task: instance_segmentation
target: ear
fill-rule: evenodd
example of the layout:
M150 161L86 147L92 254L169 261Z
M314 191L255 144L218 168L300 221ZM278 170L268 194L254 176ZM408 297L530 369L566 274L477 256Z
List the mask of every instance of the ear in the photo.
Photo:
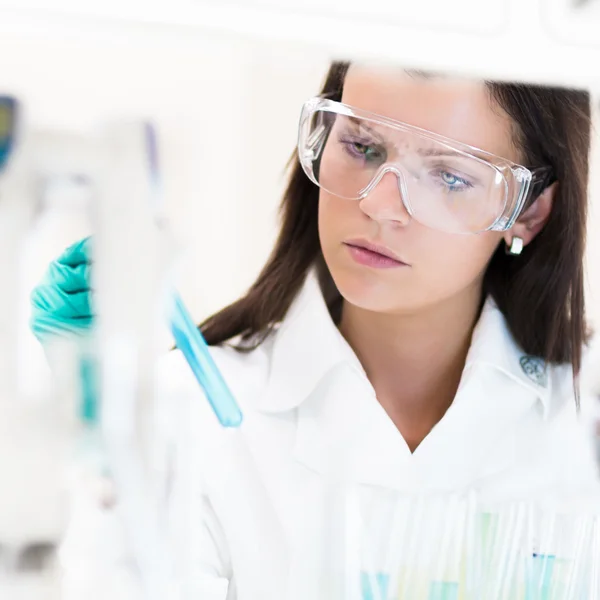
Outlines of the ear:
M524 247L530 243L543 228L547 222L549 218L558 186L558 182L554 182L543 191L529 207L518 218L512 228L505 233L504 237L506 244L510 247L513 237L518 237L522 239Z

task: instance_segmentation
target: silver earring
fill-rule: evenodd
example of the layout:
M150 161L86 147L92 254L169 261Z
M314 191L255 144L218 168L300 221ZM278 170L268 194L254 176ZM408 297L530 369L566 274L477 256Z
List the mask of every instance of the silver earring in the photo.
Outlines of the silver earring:
M511 244L509 248L507 244L507 254L515 256L521 254L523 247L523 239L517 236L513 236Z

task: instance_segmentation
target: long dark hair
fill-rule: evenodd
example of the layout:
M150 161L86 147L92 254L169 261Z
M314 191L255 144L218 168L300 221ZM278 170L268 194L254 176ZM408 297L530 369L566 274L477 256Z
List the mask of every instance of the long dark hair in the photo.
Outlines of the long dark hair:
M579 374L583 346L587 338L585 317L583 261L585 241L590 138L591 133L590 98L587 92L560 88L510 83L486 82L491 96L514 121L516 141L524 153L527 167L551 166L558 187L550 217L542 232L525 248L519 257L506 256L502 243L490 262L484 281L484 293L492 295L505 317L513 337L526 353L556 364L571 363L575 375ZM244 296L206 320L200 327L209 344L216 345L238 337L238 349L247 350L260 344L276 324L282 320L300 289L310 268L317 265L325 296L335 317L342 302L324 263L318 235L318 189L304 174L295 154L291 160L289 181L281 206L281 230L272 253L257 279ZM331 65L321 92L334 100L340 100L349 62L336 62Z

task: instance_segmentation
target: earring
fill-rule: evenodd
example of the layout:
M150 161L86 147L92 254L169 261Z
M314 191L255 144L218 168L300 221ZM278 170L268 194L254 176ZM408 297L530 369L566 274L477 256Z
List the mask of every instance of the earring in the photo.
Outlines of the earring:
M506 253L515 256L521 254L523 247L523 239L517 236L513 236L510 248L507 244L506 249Z

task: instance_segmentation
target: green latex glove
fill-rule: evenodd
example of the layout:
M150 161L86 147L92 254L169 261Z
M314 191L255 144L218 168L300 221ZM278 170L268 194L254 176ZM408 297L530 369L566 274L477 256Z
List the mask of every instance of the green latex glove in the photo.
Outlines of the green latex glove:
M43 280L33 291L31 295L32 311L30 325L34 334L42 343L55 336L65 336L80 335L87 332L92 327L94 319L91 306L90 272L91 264L90 256L92 239L88 237L72 245L57 259L51 263Z
M67 248L60 257L51 263L43 280L33 291L31 295L32 311L30 325L33 332L40 342L45 343L56 337L81 336L89 331L93 325L94 317L92 310L90 281L91 259L91 238L87 237ZM78 410L79 417L84 423L95 425L99 419L98 364L84 342L80 348L79 373L81 388L80 404Z

